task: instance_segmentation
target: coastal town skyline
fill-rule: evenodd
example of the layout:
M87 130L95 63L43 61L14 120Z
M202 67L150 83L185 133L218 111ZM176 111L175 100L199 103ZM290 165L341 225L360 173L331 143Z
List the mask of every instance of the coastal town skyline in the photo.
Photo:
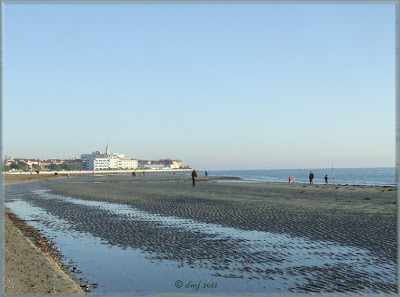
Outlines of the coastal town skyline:
M159 160L168 157L181 159L194 168L219 169L265 169L328 168L332 166L344 168L395 167L395 6L390 4L347 5L343 4L274 5L266 4L218 5L158 4L80 5L6 4L4 27L4 83L3 156L49 159L77 158L84 151L103 150L105 142L111 143L114 151L123 152L131 158Z
M104 151L94 151L90 153L81 154L79 158L74 157L65 159L52 158L48 159L32 158L17 158L5 156L3 163L3 171L36 171L38 172L42 170L87 170L91 171L104 170L125 170L148 169L153 170L178 169L189 168L189 166L184 166L183 160L167 158L158 160L143 160L126 157L125 154L110 151L108 142Z

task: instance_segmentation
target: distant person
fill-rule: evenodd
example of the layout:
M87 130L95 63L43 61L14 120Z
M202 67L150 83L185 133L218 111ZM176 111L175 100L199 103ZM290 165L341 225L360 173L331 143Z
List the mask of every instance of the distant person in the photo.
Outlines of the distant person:
M289 183L292 183L292 178L293 177L289 176Z
M312 171L310 171L309 177L310 185L313 184L314 175Z
M205 176L208 176L208 171L206 169L205 174Z
M326 175L325 178L325 183L328 184L328 175Z
M143 176L145 176L145 172L143 170Z
M193 170L191 174L192 178L192 183L194 188L195 186L195 181L197 178L197 174L195 170Z

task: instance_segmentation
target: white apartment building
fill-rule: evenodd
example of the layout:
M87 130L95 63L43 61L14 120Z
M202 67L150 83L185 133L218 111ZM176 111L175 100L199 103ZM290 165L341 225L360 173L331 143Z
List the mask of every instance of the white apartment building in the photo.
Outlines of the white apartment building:
M87 170L106 170L110 168L110 160L108 157L102 156L91 156L86 159L86 166Z
M134 159L126 158L121 159L115 156L97 156L93 157L90 157L86 159L86 166L87 170L106 170L111 169L115 170L122 169L134 169L138 168L138 160Z
M109 168L112 169L117 169L121 167L121 159L116 156L112 155L107 157L109 158Z
M150 163L150 164L146 162L147 163L142 163L142 162L138 164L139 168L148 169L154 170L165 169L165 166L162 164L158 164Z
M106 170L110 169L114 170L123 169L134 169L138 168L138 160L134 159L126 158L124 154L110 153L109 148L107 143L106 152L103 154L97 151L92 153L93 154L89 154L81 155L86 157L86 170Z
M123 169L134 169L138 168L138 160L134 159L124 158L122 158L120 167Z

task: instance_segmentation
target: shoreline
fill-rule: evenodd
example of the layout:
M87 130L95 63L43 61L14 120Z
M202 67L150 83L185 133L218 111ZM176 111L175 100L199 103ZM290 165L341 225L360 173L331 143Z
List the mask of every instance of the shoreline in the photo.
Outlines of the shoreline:
M65 177L89 176L104 175L116 176L123 175L131 175L133 171L136 171L139 176L143 173L152 173L175 175L175 173L189 173L194 169L178 169L174 170L170 169L159 170L161 169L153 170L146 169L138 170L133 169L131 170L106 170L88 171L84 170L80 171L42 171L38 174L31 172L2 172L2 176L10 181L14 178L19 183L21 179L25 182L25 178L34 180L38 180ZM282 185L289 184L287 181L275 181L273 180L249 178L231 175L216 175L210 174L207 176L199 174L198 179L199 181L220 180L229 180L232 182L259 184L275 184ZM384 183L380 184L364 183L348 183L332 182L326 183L322 181L314 181L313 186L343 186L366 187L397 187L397 183ZM305 180L301 181L295 180L291 184L305 185L309 185L309 182ZM205 170L196 170L199 173Z
M328 184L321 182L315 182L311 185L307 182L306 181L302 182L296 181L298 182L294 182L290 183L292 185L300 185L319 186L342 186L363 187L383 187L390 188L394 187L397 188L397 184L363 184L357 183L359 184L343 183L328 183ZM268 184L285 185L289 185L289 184L288 182L280 181L262 181L258 180L244 179L240 177L225 177L222 179L232 179L232 182L238 182L254 184ZM207 176L210 177L217 177L215 176Z
M38 230L26 224L24 220L18 218L15 214L4 209L2 213L3 237L3 295L20 295L24 294L33 295L86 295L88 291L86 287L81 283L77 277L67 272L68 268L61 260L63 256L54 243ZM3 178L3 185L32 182L65 178L64 176L52 177L44 176L32 178L21 178L19 175L18 178Z
M314 184L325 184L325 176L328 175L328 182L339 185L361 185L384 186L394 186L398 184L396 180L396 167L380 167L378 168L337 168L335 175L331 169L322 168L306 169L280 169L248 170L231 170L209 171L209 175L231 175L240 176L251 182L265 181L272 182L287 183L290 175L292 178L293 182L304 183L309 183L309 176L308 172L314 171Z
M61 175L70 176L84 174L82 175L99 174L130 174L134 171L138 173L169 173L190 172L194 169L131 169L129 170L87 170L65 171L66 170L58 171L42 171L38 174L35 172L2 172L2 176L9 176L22 175L20 176L29 175L35 176L44 175Z
M145 212L166 217L176 217L204 223L216 224L240 230L269 232L277 234L284 234L294 237L306 237L313 241L335 242L347 246L353 246L369 250L374 257L395 261L397 249L396 244L396 187L372 186L349 186L289 183L279 184L231 182L229 177L200 176L196 183L196 187L192 188L190 175L163 175L151 174L144 177L124 175L96 175L71 178L51 177L55 182L47 183L46 188L50 188L52 194L59 194L79 199L127 205ZM142 249L159 255L160 259L175 260L184 262L188 259L195 261L203 259L202 253L197 253L196 246L189 250L182 249L182 244L188 244L202 234L176 233L173 228L161 229L152 227L146 220L126 223L123 229L116 220L108 221L105 214L100 216L90 207L76 206L72 212L63 207L38 199L39 206L68 221L80 221L79 230L107 240L112 245L119 245L123 237L123 245ZM220 255L234 256L235 249L226 242L208 245L206 241L199 240L199 249L210 250L207 257L211 267L222 269ZM316 287L304 284L294 289L298 292L311 291ZM311 266L306 270L317 277L319 273L329 273L329 270L314 270ZM342 291L350 288L328 275ZM134 228L135 236L131 236L127 228ZM394 289L390 285L382 290L390 292ZM349 274L360 282L357 275ZM234 277L232 273L222 277ZM178 241L169 240L170 235ZM269 274L278 272L269 269ZM26 177L25 182L33 181Z
M396 183L392 184L387 183L383 184L378 184L356 183L337 183L331 182L327 183L323 182L315 182L311 185L310 185L308 181L295 181L290 183L286 181L259 180L255 179L248 179L240 177L234 176L224 176L223 179L231 179L236 181L237 182L247 183L262 184L268 184L287 185L291 184L298 185L322 186L343 186L366 187L394 187L398 188ZM219 177L216 175L209 175L205 178L209 177L214 178Z

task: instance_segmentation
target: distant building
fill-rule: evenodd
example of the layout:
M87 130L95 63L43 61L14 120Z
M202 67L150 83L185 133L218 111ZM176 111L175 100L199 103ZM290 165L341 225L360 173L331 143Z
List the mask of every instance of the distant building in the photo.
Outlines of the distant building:
M112 169L119 169L121 166L121 159L116 156L112 156L108 155L109 163L109 168Z
M110 169L114 170L123 169L136 169L138 166L138 162L136 159L126 158L124 154L115 153L111 153L107 144L106 148L105 153L101 153L98 151L94 152L91 154L82 154L81 157L86 157L86 170L106 170Z
M51 164L62 164L66 161L65 160L57 159L46 159L48 160L42 159L38 159L18 158L10 158L4 161L4 165L10 166L14 164L24 163L28 165L27 166L26 170L33 170L33 165L39 165L41 169L41 170L45 170L50 169Z
M174 160L167 158L168 159L154 160L139 160L138 165L139 168L150 169L176 169L183 168L183 164L182 160Z
M23 162L27 164L26 168L22 170L33 170L34 165L39 165L41 170L50 170L56 166L53 165L59 165L63 164L68 165L82 165L75 168L81 169L80 168L93 171L98 170L110 170L108 169L116 170L123 169L123 170L140 168L145 169L178 169L183 168L183 164L182 160L174 160L169 158L158 160L139 160L125 157L125 154L111 153L109 147L108 142L104 153L97 151L93 152L90 154L82 154L80 159L78 158L72 158L64 160L62 159L38 159L16 158L6 158L3 164L9 166ZM68 168L73 166L59 166L59 168ZM23 169L16 169L21 170Z
M166 159L161 161L163 162L163 163L166 168L175 169L183 168L183 162L182 160L178 160Z
M148 161L144 162L140 162L138 163L138 167L144 169L150 169L152 170L163 169L165 168L163 164L156 163L151 161Z
M134 169L138 168L138 160L135 159L123 158L121 160L121 168L124 169Z
M106 156L92 156L86 159L86 169L89 170L106 170L110 168L110 161L108 157Z

